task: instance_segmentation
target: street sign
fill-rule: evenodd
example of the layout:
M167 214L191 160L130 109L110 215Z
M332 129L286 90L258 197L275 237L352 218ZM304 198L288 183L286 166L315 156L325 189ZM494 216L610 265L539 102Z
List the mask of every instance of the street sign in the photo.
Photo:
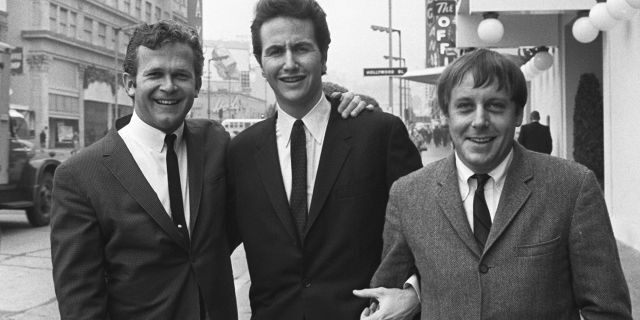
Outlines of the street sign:
M399 68L364 68L364 76L400 76L404 75L407 71L407 67L401 67Z

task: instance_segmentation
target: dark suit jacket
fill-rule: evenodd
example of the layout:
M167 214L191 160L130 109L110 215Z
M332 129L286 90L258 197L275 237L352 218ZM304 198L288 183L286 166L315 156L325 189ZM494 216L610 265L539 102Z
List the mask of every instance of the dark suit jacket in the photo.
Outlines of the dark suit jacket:
M510 166L484 252L480 251L465 214L458 185L454 156L450 156L398 180L391 190L384 232L384 245L382 262L372 281L372 286L396 287L401 284L401 273L416 265L421 277L422 319L580 319L579 311L585 319L631 319L630 299L603 196L594 174L585 167L573 162L529 151L514 143L514 157Z
M124 142L115 130L111 130L105 137L62 164L56 171L54 180L51 236L54 282L62 319L199 319L199 290L211 319L236 319L237 315L232 273L224 220L226 192L224 159L229 137L220 125L204 120L186 120L184 137L187 143L192 234L190 244L181 235L137 165Z
M526 148L530 150L542 153L550 154L552 150L552 141L549 127L541 124L537 121L521 126L520 133L519 132L518 142Z
M230 196L235 205L234 211L246 253L252 283L250 291L252 319L306 320L323 319L356 319L369 301L353 296L352 290L366 287L380 260L384 214L390 186L397 178L421 167L421 158L408 136L407 129L397 117L381 112L364 112L356 118L341 119L335 108L338 102L334 102L324 140L304 239L300 241L291 215L281 175L275 133L275 116L248 128L231 141L229 154Z

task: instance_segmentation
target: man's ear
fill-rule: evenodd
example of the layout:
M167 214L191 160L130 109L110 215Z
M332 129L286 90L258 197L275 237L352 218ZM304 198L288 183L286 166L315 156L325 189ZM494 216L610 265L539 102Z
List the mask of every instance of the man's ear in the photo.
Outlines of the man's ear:
M135 95L135 91L136 87L135 77L130 74L125 72L124 74L123 72L122 80L124 84L127 95L129 95L132 99Z
M516 121L515 126L518 127L522 125L523 120L523 116L524 112L523 111L524 107L520 107L516 106Z
M197 98L202 85L202 80L203 79L200 78L196 79L196 86L195 88L196 90L194 98Z

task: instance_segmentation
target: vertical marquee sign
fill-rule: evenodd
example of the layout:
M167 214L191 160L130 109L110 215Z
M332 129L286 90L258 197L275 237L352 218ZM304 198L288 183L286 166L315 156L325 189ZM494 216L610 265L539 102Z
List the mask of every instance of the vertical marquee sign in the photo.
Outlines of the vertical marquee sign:
M188 23L198 31L199 36L202 42L203 37L202 28L202 0L188 0L187 5L187 17Z
M454 49L456 45L455 36L456 31L455 20L456 0L426 0L426 21L427 55L426 68L444 66L457 57Z

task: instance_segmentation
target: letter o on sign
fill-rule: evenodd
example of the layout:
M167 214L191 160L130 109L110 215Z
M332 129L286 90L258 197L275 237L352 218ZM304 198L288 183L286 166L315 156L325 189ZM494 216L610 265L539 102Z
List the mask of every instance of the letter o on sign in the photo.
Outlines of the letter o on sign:
M451 23L451 21L449 17L446 16L442 16L438 18L437 22L439 27L445 28L449 26Z

